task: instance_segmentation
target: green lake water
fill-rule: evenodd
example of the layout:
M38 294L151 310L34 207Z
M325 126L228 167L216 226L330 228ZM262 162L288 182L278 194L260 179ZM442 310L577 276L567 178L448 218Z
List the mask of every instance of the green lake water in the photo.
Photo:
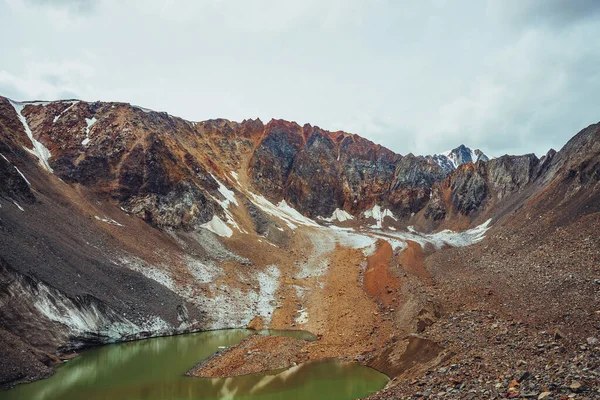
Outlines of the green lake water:
M275 374L256 374L224 379L207 379L183 376L186 372L199 362L219 350L219 346L232 346L254 332L246 330L222 330L151 339L108 345L83 351L81 355L58 367L53 377L32 383L19 385L12 390L0 392L0 400L132 400L225 399L305 399L314 400L353 399L366 396L382 388L388 380L386 376L372 369L355 364L332 361L306 363ZM301 332L280 332L264 332L268 334L287 335L307 339L309 334Z

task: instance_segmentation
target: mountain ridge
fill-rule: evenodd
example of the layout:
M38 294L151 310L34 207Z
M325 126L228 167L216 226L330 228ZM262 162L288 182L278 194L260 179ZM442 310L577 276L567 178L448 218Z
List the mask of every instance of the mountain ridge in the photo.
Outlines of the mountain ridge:
M333 134L331 135L340 134L348 136L356 136L371 142L375 145L387 148L386 146L380 143L376 143L360 134L348 132L341 130L329 131L331 130L323 129L318 125L313 125L309 123L302 124L296 121L273 117L265 124L260 117L252 118L245 118L240 121L236 121L225 118L211 118L204 120L198 120L188 119L171 114L166 111L159 111L130 103L109 101L88 101L74 98L70 99L48 100L14 100L7 97L5 98L14 103L26 105L46 105L54 103L72 103L81 102L91 104L97 103L116 104L122 104L150 113L164 114L174 118L177 118L192 124L213 122L217 124L227 123L237 125L243 125L247 123L255 123L263 126L273 122L278 121L303 127L315 128ZM484 156L481 161L487 161L483 158L488 158L484 152L478 149L473 150L464 144L460 144L454 149L439 153L427 154L414 154L410 152L405 155L411 154L420 157L424 157L447 156L451 153L456 152L463 147L468 151L477 152ZM400 155L403 154L390 149L390 151ZM474 162L478 161L478 155L474 161L469 162Z

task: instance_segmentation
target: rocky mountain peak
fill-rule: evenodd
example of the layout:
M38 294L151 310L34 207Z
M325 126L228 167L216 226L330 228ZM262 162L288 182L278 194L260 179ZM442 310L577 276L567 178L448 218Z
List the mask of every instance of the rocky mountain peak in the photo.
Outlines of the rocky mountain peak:
M462 144L451 150L425 157L425 158L438 165L446 175L455 170L460 166L464 164L477 162L478 161L482 161L486 162L489 161L489 157L479 149L472 149Z

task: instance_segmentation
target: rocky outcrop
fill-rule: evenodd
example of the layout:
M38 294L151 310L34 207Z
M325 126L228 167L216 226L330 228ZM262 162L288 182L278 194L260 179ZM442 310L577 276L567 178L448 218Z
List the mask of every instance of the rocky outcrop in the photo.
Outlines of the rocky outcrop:
M184 229L191 230L210 220L216 214L222 216L222 212L214 199L219 199L218 184L205 167L186 147L183 138L193 140L199 134L190 123L172 117L165 113L146 112L128 105L104 103L87 103L79 101L52 102L46 105L28 104L23 109L23 114L34 136L45 144L51 154L49 162L55 174L66 182L86 186L98 194L117 198L124 208L152 224L163 228ZM16 112L8 108L6 119L16 120ZM10 127L17 132L24 129L14 122Z
M2 184L0 187L0 196L4 197L13 201L26 204L30 204L35 201L35 197L30 188L29 183L25 177L16 166L9 161L1 152L0 155L0 181Z
M382 201L389 188L389 182L394 178L395 162L401 157L386 149L354 135L350 135L343 132L330 132L308 125L301 127L297 124L273 119L265 128L264 136L255 149L249 164L249 174L255 187L272 201L277 202L285 200L302 212L312 217L322 216L327 218L337 208L358 212L378 201Z
M539 161L537 157L533 154L528 154L523 156L510 156L506 155L492 160L486 163L486 167L490 184L499 200L511 193L522 189L531 182L534 177Z
M388 200L391 209L396 216L405 218L413 215L422 210L430 198L432 185L443 178L443 173L436 165L429 162L421 157L416 157L410 154L400 159L396 166L393 183L390 188Z
M336 208L358 213L377 204L386 205L400 216L408 216L419 211L429 198L431 183L443 178L443 174L437 166L421 157L410 155L403 157L359 137L341 132L329 132L307 125L302 128L295 124L273 121L266 126L265 136L255 150L249 166L249 172L255 186L273 201L286 200L301 212L312 217L329 217Z
M311 135L304 146L295 158L289 174L285 192L285 197L294 207L310 217L325 216L330 216L336 208L344 208L344 199L340 177L341 173L336 157L336 144L323 132L317 128Z
M339 145L339 152L340 168L343 179L342 185L344 189L345 209L355 214L377 203L382 204L386 199L386 195L389 191L390 184L394 179L397 161L401 160L401 156L379 145L375 145L368 141L355 135L345 135Z
M266 373L291 367L307 360L304 348L311 342L291 337L271 336L251 335L235 346L216 353L188 371L186 375L207 378L225 378L256 373Z
M290 123L280 120L272 120L265 128L265 134L255 150L249 165L249 174L255 187L256 187L270 199L276 201L283 199L286 185L289 176L296 156L304 144L305 138L303 134L303 129L298 125L294 123Z

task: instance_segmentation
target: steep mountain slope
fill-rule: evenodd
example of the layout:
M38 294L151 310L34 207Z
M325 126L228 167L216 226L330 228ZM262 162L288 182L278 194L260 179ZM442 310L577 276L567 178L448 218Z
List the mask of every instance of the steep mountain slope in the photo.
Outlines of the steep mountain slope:
M435 282L434 299L445 307L445 315L422 334L424 338L441 344L456 355L425 375L417 377L405 377L372 398L412 398L415 393L428 394L445 393L450 398L469 396L476 398L597 398L600 394L598 383L600 349L599 345L600 277L600 127L596 124L581 131L557 153L552 151L533 168L527 178L531 183L523 190L518 207L501 214L482 242L464 248L450 248L434 253L426 259L426 267ZM507 186L508 179L503 179L502 189ZM515 177L511 182L514 186L520 180Z
M466 162L471 153L463 145L457 149L457 168L449 173L432 158L397 154L358 136L280 120L231 122L226 120L194 122L121 103L71 101L18 103L0 97L0 337L35 353L25 360L7 352L0 373L3 382L36 378L48 373L44 366L60 355L86 345L197 330L240 327L306 329L321 337L303 350L305 359L332 357L356 358L394 376L408 374L402 354L416 354L410 369L412 377L450 357L450 351L434 343L405 338L408 334L427 331L452 303L444 294L464 295L460 285L444 286L469 274L462 269L451 279L454 264L443 261L449 251L461 255L483 248L504 229L514 226L514 237L525 235L531 223L516 224L537 212L550 230L557 224L567 225L597 214L600 130L596 124L579 133L559 152L550 151L542 160L532 155L502 157L488 161ZM559 209L553 218L543 217Z

